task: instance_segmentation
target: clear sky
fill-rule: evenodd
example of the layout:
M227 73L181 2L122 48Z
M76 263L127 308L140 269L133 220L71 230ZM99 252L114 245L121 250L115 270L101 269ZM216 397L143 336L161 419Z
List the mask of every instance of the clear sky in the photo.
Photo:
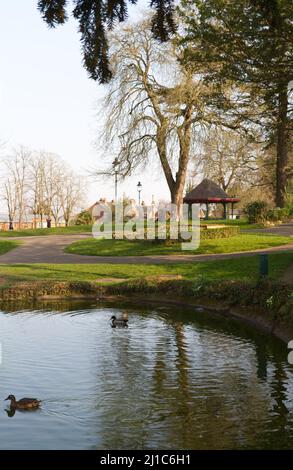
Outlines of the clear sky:
M1 64L0 87L0 140L6 141L6 152L20 143L36 150L45 150L59 155L81 174L85 174L93 167L101 168L105 161L95 148L94 144L97 138L97 130L103 118L103 111L99 106L99 100L103 94L104 88L88 78L82 65L79 38L76 21L72 20L65 25L52 30L46 26L37 10L37 0L0 1L0 58ZM142 171L118 186L120 195L124 191L131 197L137 197L136 185L139 179L143 185L143 199L150 203L152 193L157 199L170 197L164 178L157 168L152 172ZM113 180L96 182L89 185L88 203L90 203L102 196L113 199L114 195Z

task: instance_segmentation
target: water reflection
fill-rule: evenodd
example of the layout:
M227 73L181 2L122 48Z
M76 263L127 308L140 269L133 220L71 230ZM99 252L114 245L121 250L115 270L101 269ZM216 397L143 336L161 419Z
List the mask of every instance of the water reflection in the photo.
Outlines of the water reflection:
M14 408L11 408L7 409L6 407L5 412L6 412L8 417L10 417L10 418L14 416L16 411Z
M0 368L1 394L36 395L42 399L42 408L36 413L12 413L6 409L2 414L14 420L0 419L0 448L75 448L125 449L176 448L208 449L241 448L291 448L293 444L293 429L292 412L293 408L292 367L286 363L286 345L237 322L186 309L148 308L127 305L129 328L112 329L109 320L112 315L120 316L125 306L97 305L90 303L43 302L32 305L5 305L5 313L0 314L1 341L3 346L3 363Z

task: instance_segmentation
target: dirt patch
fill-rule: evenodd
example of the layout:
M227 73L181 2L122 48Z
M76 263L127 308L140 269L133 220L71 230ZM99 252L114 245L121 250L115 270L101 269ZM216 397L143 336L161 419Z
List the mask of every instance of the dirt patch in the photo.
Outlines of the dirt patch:
M160 275L147 276L144 278L148 281L153 281L162 282L172 280L183 280L182 275L170 274L164 274Z
M100 278L96 279L95 283L119 283L127 281L127 279L125 278L116 278L106 277L104 278Z

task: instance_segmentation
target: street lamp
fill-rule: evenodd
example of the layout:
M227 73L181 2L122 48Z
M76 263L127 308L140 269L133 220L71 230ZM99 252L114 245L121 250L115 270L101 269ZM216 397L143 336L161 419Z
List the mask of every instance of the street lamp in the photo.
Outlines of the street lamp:
M117 157L116 157L114 161L112 163L114 169L115 175L115 203L117 203L118 189L117 191L118 183L118 172L117 168L119 164L119 161Z
M141 197L142 185L140 181L139 181L137 185L138 195L139 207L141 204L140 205Z

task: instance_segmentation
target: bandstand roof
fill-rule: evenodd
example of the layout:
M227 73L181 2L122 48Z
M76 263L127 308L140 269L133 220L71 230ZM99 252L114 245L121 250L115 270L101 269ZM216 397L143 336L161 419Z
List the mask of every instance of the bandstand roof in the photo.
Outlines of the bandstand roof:
M185 196L184 201L186 203L226 203L239 202L240 198L229 197L227 193L215 183L209 179L205 179L197 186Z

